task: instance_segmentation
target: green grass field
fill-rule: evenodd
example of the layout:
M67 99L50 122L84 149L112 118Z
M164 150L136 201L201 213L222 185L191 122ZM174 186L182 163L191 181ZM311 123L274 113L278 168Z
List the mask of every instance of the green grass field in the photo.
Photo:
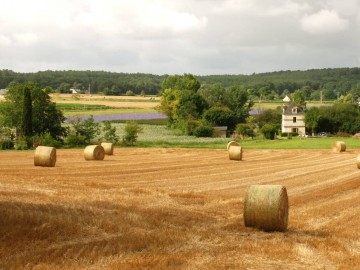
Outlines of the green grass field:
M140 125L143 129L143 132L138 134L138 141L135 147L164 147L187 148L200 148L225 149L228 142L235 139L245 149L331 149L333 142L338 141L344 141L348 149L360 149L360 139L352 138L339 138L335 137L313 138L308 138L300 139L298 136L291 139L284 138L273 140L266 140L261 137L257 137L253 139L249 138L244 140L228 138L198 138L194 136L189 136L177 135L174 131L169 129L164 125L159 125L155 123L149 124L151 123L146 124L146 121L142 121ZM113 123L113 126L117 128L117 133L120 138L125 134L124 128L126 124L122 123Z

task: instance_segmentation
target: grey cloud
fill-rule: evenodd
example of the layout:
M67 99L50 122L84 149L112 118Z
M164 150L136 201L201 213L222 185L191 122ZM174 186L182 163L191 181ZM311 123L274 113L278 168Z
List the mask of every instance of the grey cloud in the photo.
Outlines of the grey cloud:
M134 2L106 1L102 3L92 0L87 1L77 0L74 5L69 5L70 1L58 2L56 8L49 6L48 11L60 10L55 14L48 14L43 18L34 15L34 22L28 18L22 22L20 18L12 20L11 10L7 10L7 16L0 16L0 64L2 68L9 68L18 71L36 71L42 69L82 69L105 70L121 72L142 72L165 74L190 72L196 74L245 74L278 70L358 66L360 57L359 49L360 9L359 1L353 0L346 1L334 0L313 1L307 0L232 1L228 0L187 0L175 2L134 0ZM44 1L45 5L50 1ZM53 16L55 20L49 20Z

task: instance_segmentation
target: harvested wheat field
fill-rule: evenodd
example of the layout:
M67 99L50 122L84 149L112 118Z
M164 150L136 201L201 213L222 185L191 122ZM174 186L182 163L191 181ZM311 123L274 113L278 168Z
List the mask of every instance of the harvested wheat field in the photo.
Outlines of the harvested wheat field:
M360 172L355 162L360 150L348 150L339 154L330 150L245 150L242 161L228 160L228 150L153 149L115 148L113 156L107 156L103 161L86 161L83 157L83 150L57 150L56 167L34 167L32 151L18 152L0 152L0 269L357 269L360 263ZM289 220L286 232L265 232L255 228L243 226L244 193L247 187L253 184L285 185L287 189L289 200Z
M128 96L113 96L91 95L85 95L87 94L77 95L80 99L74 99L72 94L51 94L52 101L57 103L74 104L98 105L102 105L119 108L154 108L160 104L154 101L159 101L160 97L154 97ZM148 102L152 100L155 102Z

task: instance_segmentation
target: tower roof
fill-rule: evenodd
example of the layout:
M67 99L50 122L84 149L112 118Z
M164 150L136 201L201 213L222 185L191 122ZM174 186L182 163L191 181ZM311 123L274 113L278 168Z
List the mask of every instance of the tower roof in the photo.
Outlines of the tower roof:
M302 106L298 106L295 102L292 102L288 105L284 105L283 108L283 114L287 115L298 114L303 114L304 112L304 108Z

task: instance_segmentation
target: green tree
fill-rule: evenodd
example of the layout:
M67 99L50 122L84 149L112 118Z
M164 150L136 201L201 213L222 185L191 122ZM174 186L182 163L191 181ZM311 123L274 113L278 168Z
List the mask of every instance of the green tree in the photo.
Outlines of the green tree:
M66 134L66 129L61 125L65 120L62 111L56 108L56 104L52 102L50 96L45 92L36 84L31 82L28 82L23 84L17 83L11 83L8 87L5 97L6 101L0 112L2 115L4 125L8 127L15 128L19 131L22 129L22 115L24 108L24 89L29 89L31 94L32 106L32 126L33 134L38 135L46 134L48 131L54 139L61 140Z
M236 119L236 123L244 123L246 122L246 118L249 116L249 112L254 104L252 100L250 100L248 93L245 89L240 86L236 85L226 89L224 97L224 105L234 112Z
M351 93L348 94L344 95L341 95L338 100L335 101L335 103L341 103L352 104L356 104L357 102Z
M280 107L279 107L275 109L268 109L263 111L255 117L255 121L259 127L259 128L263 127L266 123L270 123L276 125L278 125L280 128L282 117L282 112Z
M316 128L317 128L319 123L320 117L320 112L319 108L315 107L313 107L306 111L304 120L305 122L305 126L311 130L313 136L314 136Z
M161 89L163 90L167 89L180 90L189 90L195 92L197 92L201 85L199 81L196 79L194 75L185 73L184 75L171 75L165 78L165 79L161 85Z
M260 130L264 135L265 138L267 139L274 140L276 131L278 130L278 127L275 125L270 123L266 123Z
M55 91L51 86L47 86L42 89L46 94L54 93Z
M142 127L139 126L137 122L133 121L127 121L125 127L125 134L123 137L122 141L124 145L133 145L137 142L138 134L138 133L142 132Z
M27 87L25 87L24 90L23 104L22 123L21 130L21 134L27 138L29 138L31 137L33 133L32 122L32 102L30 89Z
M244 123L240 123L236 125L236 127L235 131L240 135L241 139L244 139L246 137L251 137L253 138L255 134L254 133L254 127L250 124Z
M234 130L236 123L236 117L234 112L227 107L225 106L215 106L208 109L208 110L204 112L203 117L206 121L214 126L227 126L229 131L230 130Z
M269 94L270 96L271 91L268 87L264 86L265 87L261 87L258 92L259 92L261 100L262 99L267 99L268 97Z
M70 91L71 85L68 83L61 83L58 87L56 91L59 93L71 93Z
M360 131L360 117L359 106L356 104L342 103L338 103L331 106L319 107L320 115L318 126L318 131L325 132L329 132L334 134L338 132L341 132L350 134L354 134Z
M83 138L85 144L88 144L100 134L100 124L96 122L95 121L93 117L94 116L91 116L85 120L78 118L75 120L71 122L74 131L76 136L79 136Z
M199 85L194 76L187 74L183 76L176 75L167 77L162 86L168 88L163 88L162 94L160 100L160 104L157 109L168 117L168 125L173 128L177 128L185 133L189 133L188 125L187 122L202 118L201 117L203 112L207 107L207 103L205 101L197 92Z
M206 85L202 85L198 91L198 94L207 102L210 107L224 105L223 101L225 93L225 88L223 85L219 84L204 84Z
M103 123L103 127L102 131L104 132L104 139L109 142L116 144L118 143L120 139L118 135L116 133L116 127L112 127L111 122L109 121L104 121Z
M127 90L125 94L127 96L134 96L135 95L133 91L131 90Z
M303 92L304 91L298 90L296 90L293 94L292 96L295 103L299 106L304 106L306 105L305 96Z

